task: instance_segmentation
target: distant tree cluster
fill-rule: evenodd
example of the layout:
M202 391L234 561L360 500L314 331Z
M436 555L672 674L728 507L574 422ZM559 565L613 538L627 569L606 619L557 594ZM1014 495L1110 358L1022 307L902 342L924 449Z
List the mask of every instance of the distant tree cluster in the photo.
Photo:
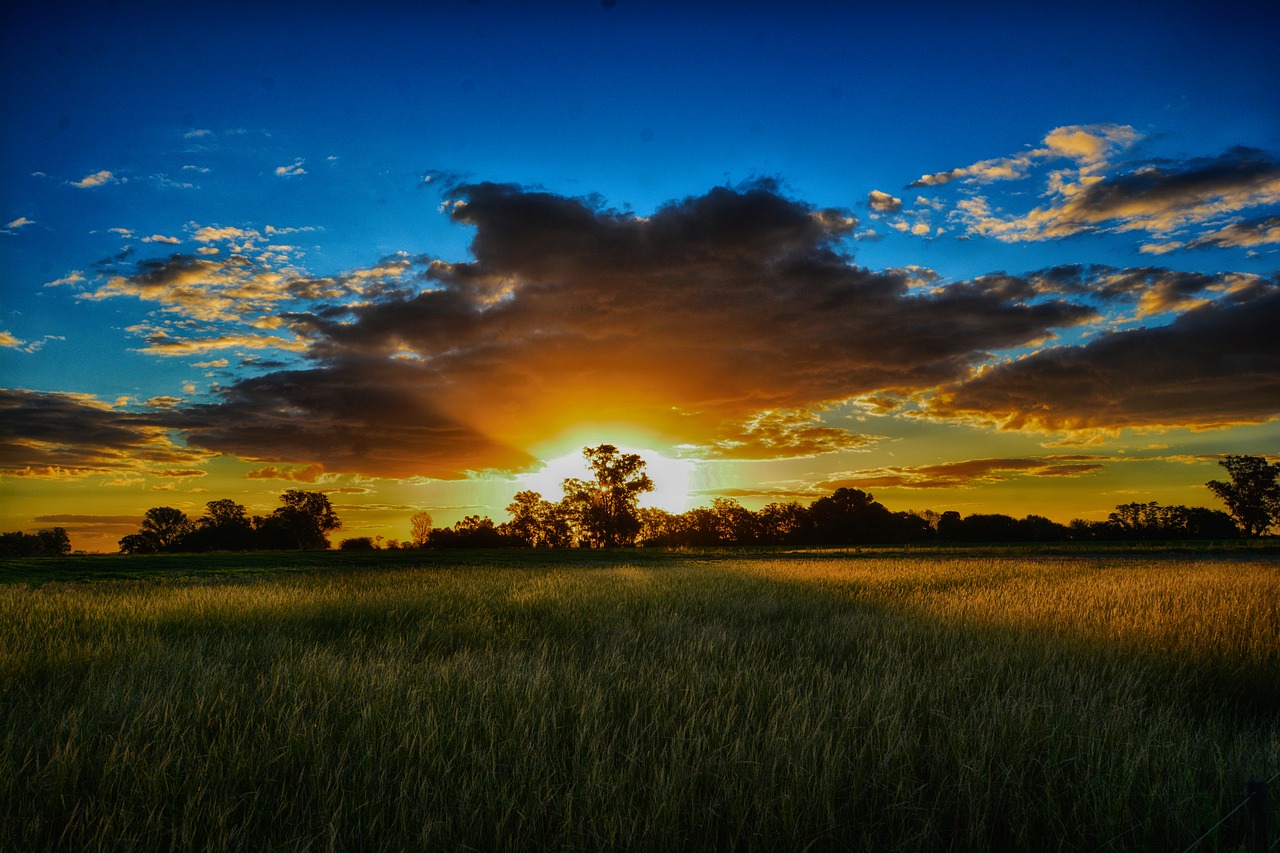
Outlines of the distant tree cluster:
M1233 516L1225 512L1201 507L1161 506L1156 502L1120 504L1103 522L1072 521L1070 530L1072 540L1119 541L1222 539L1236 538L1242 534Z
M33 534L24 533L19 531L0 533L0 557L27 557L62 556L70 553L71 549L69 537L66 530L60 526L48 529L42 529Z
M507 508L510 519L499 525L487 517L470 515L450 528L421 527L415 520L413 544L417 547L527 547L531 548L645 546L689 547L727 545L778 545L834 547L873 544L1230 539L1242 535L1262 535L1271 523L1280 523L1280 499L1276 484L1280 468L1259 457L1225 457L1221 463L1233 477L1230 483L1211 482L1207 486L1223 499L1231 513L1202 507L1162 506L1155 502L1122 504L1102 522L1078 519L1065 526L1037 514L1019 518L1001 514L962 515L958 512L892 511L861 490L843 487L806 505L797 502L773 503L754 513L730 498L716 498L711 505L675 514L657 508L638 508L638 496L653 488L639 456L621 454L612 445L584 449L594 480L565 480L563 500L553 504L534 491L519 492Z
M525 491L516 494L507 508L511 520L498 525L488 517L473 515L465 517L450 528L431 528L429 515L424 526L420 525L424 512L414 517L413 541L417 547L519 547L542 548L585 547L611 548L638 544L643 528L642 511L638 506L639 496L653 490L654 484L645 471L645 461L637 454L622 453L613 445L604 444L584 449L583 454L591 475L590 479L568 478L563 483L564 497L556 504L546 500L537 492Z
M155 507L146 511L139 532L125 536L119 542L120 552L128 554L179 552L271 550L323 550L331 547L326 533L341 527L341 522L324 493L289 489L280 496L281 505L267 516L249 516L244 506L226 498L206 503L206 514L193 521L181 510L173 507Z

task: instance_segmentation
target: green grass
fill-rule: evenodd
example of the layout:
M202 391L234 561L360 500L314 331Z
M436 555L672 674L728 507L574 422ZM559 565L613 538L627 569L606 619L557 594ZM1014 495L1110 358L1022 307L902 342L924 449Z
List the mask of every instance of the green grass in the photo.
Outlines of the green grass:
M126 567L143 579L61 584L42 576L0 589L0 850L217 849L221 850L484 849L1180 850L1239 801L1247 778L1269 778L1280 766L1280 565L1269 554L1102 556L730 554L556 554L548 561L512 554L416 555L416 565L297 557L269 564L259 555ZM1200 849L1232 849L1240 824L1232 821Z

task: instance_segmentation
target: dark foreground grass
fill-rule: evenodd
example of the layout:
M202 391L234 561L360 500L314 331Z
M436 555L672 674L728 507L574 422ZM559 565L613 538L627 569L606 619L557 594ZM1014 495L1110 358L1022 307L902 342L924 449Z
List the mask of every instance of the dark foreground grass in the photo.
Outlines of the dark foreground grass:
M443 849L1180 850L1238 801L1246 780L1280 770L1280 568L1273 557L755 556L694 555L626 560L531 565L528 556L457 566L288 565L286 575L193 575L187 579L0 586L0 849L428 850ZM1232 849L1240 825L1231 822L1200 849Z

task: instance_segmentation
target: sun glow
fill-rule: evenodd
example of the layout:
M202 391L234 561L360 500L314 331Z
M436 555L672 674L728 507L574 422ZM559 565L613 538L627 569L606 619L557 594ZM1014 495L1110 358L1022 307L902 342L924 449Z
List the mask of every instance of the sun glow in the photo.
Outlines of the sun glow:
M673 458L649 449L614 444L621 452L638 454L646 463L645 470L654 484L654 490L641 496L639 504L644 507L653 507L676 513L683 513L694 505L694 499L691 495L697 463L693 460ZM590 475L581 449L546 459L538 471L516 476L519 490L534 490L547 500L556 501L563 497L562 483L565 478L589 479Z

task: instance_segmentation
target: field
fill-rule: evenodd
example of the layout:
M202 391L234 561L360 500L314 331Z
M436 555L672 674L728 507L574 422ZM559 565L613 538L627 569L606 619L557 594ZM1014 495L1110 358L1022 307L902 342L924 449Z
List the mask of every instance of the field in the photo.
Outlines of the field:
M1266 552L1131 554L633 553L390 555L358 564L334 555L280 558L275 571L258 557L63 560L64 583L35 563L0 566L0 743L0 850L546 850L613 849L906 850L1183 850L1240 801L1246 781L1280 771L1280 560ZM1235 850L1242 824L1235 819L1211 834L1198 850Z

